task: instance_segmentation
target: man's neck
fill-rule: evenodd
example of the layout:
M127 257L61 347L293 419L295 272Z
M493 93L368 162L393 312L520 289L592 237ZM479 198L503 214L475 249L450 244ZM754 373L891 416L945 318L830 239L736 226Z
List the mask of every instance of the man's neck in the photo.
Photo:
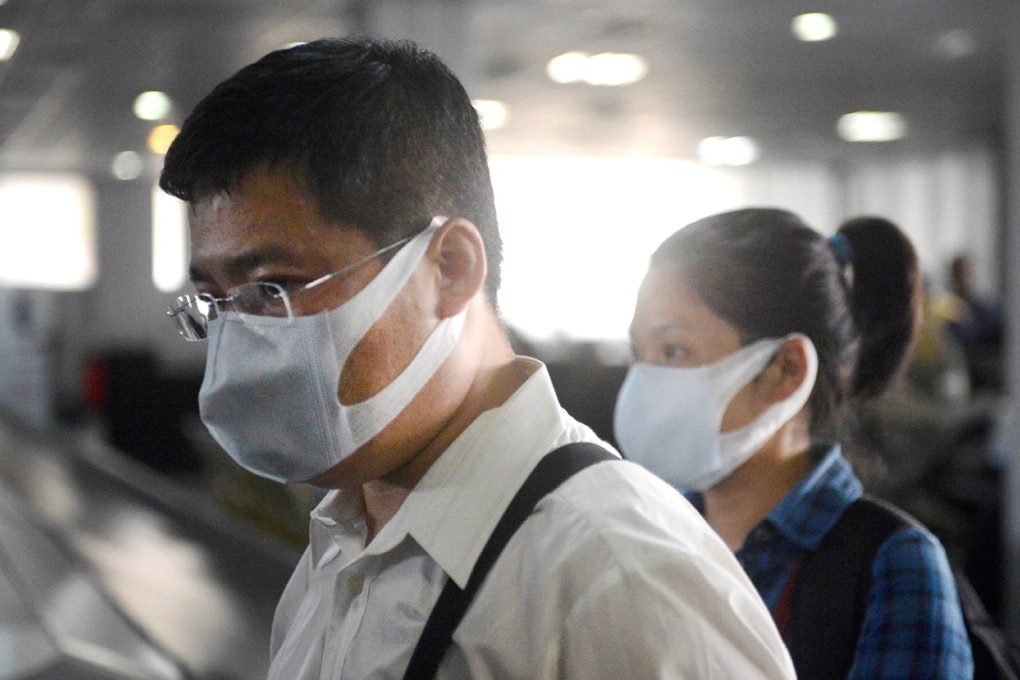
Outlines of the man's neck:
M367 482L363 486L366 519L368 524L368 543L391 520L413 489L443 453L477 417L484 412L502 405L531 376L532 368L515 361L513 354L508 348L491 362L483 362L476 370L476 378L463 401L464 405L432 440L426 443L418 454L406 465L384 477Z
M411 492L411 488L400 485L388 483L382 480L374 480L365 484L362 489L367 529L366 546L370 543L383 527L392 519Z

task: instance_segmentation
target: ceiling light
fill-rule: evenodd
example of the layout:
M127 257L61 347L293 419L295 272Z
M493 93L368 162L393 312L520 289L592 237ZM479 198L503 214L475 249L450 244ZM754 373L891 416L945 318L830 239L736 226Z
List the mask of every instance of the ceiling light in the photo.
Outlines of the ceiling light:
M791 29L797 39L807 42L815 42L828 40L834 37L838 30L837 25L832 16L824 13L805 13L797 16L792 20Z
M555 82L562 84L581 82L598 86L619 86L631 84L640 81L648 74L648 62L638 54L606 52L593 55L576 51L562 54L550 60L547 65L547 75Z
M559 55L548 62L546 69L548 77L555 82L562 84L577 82L582 80L589 54L575 51Z
M163 119L169 115L172 109L172 102L170 98L166 93L159 91L146 91L138 95L134 101L133 110L135 116L142 120L151 121L159 120Z
M893 112L861 111L847 114L840 117L837 127L838 134L845 140L852 142L881 142L898 140L907 135L907 123L901 114Z
M637 82L644 78L648 70L646 61L640 55L623 53L603 53L594 55L588 59L584 80L590 85L618 86L630 84Z
M114 158L111 164L111 172L118 180L132 180L138 178L144 169L144 162L138 153L129 150L118 153Z
M472 102L480 117L483 129L488 130L498 129L504 126L507 118L507 109L503 102L496 100L485 100L479 99Z
M171 144L179 132L179 128L176 125L166 124L157 126L151 131L147 139L147 147L152 153L160 155L165 155Z
M759 155L758 145L752 138L744 136L727 137L719 136L704 138L698 145L698 157L705 165L722 166L741 166L750 164L756 161Z
M0 29L0 61L5 61L10 59L14 54L18 47L20 41L20 37L18 33L10 29Z

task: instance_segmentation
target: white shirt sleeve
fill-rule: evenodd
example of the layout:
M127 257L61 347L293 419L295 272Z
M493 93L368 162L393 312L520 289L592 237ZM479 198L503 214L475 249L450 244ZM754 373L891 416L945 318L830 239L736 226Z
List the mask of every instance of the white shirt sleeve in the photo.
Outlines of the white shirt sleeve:
M695 680L739 678L745 680L794 677L790 663L767 613L734 578L706 563L698 564L677 559L665 564L646 565L638 572L607 572L599 581L591 584L588 593L575 607L565 622L561 647L561 668L554 677L575 678L661 678Z

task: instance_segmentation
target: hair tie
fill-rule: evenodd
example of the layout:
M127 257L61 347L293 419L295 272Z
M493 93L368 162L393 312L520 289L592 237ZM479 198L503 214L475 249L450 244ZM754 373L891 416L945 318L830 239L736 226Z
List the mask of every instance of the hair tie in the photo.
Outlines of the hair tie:
M845 284L848 290L853 288L854 280L853 255L853 250L847 237L841 233L836 233L828 238L828 242L840 266Z
M853 265L853 251L848 239L844 234L838 233L828 237L829 245L833 250L841 266L845 267Z

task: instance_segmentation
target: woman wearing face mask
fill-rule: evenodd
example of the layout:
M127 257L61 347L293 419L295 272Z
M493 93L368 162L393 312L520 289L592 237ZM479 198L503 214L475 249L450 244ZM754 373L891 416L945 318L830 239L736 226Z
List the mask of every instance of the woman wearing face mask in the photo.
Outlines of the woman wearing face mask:
M807 645L798 625L807 621L804 607L790 606L802 566L863 492L838 443L845 412L854 400L878 395L894 379L910 348L920 309L920 272L910 241L891 223L874 217L848 221L831 240L824 238L787 211L749 208L696 221L672 235L655 252L640 290L630 333L636 358L618 397L615 419L616 436L623 453L685 492L736 554L784 633L801 678L970 678L972 671L971 653L950 568L940 542L919 525L903 524L881 543L867 565L856 619L843 621L826 620L825 602L813 602L814 620L825 621L824 644L847 630L845 650Z

